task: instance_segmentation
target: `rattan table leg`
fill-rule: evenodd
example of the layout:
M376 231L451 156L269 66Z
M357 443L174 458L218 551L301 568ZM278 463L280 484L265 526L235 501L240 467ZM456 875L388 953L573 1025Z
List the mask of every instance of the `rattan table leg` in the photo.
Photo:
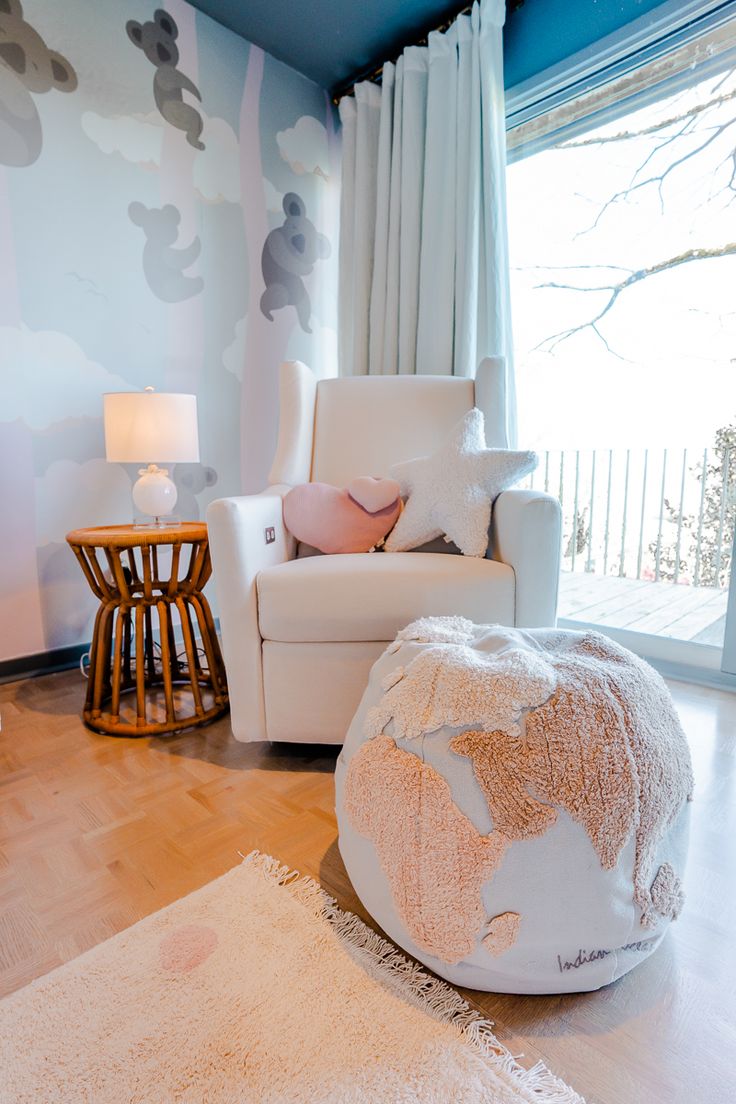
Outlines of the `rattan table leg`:
M135 606L135 665L137 728L146 726L145 687L145 660L144 637L144 608L141 604Z
M115 628L115 641L112 672L112 687L110 711L110 719L112 723L117 723L119 719L120 698L123 673L123 666L122 662L125 616L125 608L121 607L118 611Z
M95 618L91 646L90 645L87 688L84 710L84 716L91 715L93 706L94 690L95 685L94 678L94 672L99 639L99 624L102 618L104 606L99 605Z
M146 605L145 610L145 659L147 676L149 680L153 680L156 674L152 614L152 609L150 605Z
M180 615L181 625L189 671L189 681L194 701L196 717L202 718L204 714L200 687L197 675L197 669L193 637L184 598L180 595L176 600L176 605Z
M101 608L101 615L95 626L94 645L93 643L94 662L91 666L89 674L92 684L91 689L91 715L93 719L99 717L105 692L106 682L109 678L110 654L110 643L109 626L114 614L116 606L110 602L105 602Z
M160 600L157 604L159 620L161 651L162 677L163 681L167 721L171 722L175 721L175 713L173 695L172 668L170 645L169 605L165 600Z
M206 654L209 674L216 702L221 703L226 692L226 686L223 675L224 669L213 624L210 629L211 616L207 617L209 610L204 596L200 594L191 594L190 601L195 611L199 627L202 644Z

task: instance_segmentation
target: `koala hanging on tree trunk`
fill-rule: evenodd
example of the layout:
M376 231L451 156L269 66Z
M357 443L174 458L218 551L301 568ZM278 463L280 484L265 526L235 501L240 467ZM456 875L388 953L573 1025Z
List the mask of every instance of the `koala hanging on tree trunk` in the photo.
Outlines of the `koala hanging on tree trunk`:
M189 92L201 102L201 95L195 83L178 69L179 53L175 41L178 36L178 27L172 16L162 9L157 9L152 20L142 24L132 20L126 22L126 30L130 39L156 68L154 79L154 98L158 109L163 118L173 126L185 132L187 140L195 149L202 150L206 147L199 139L204 125L202 118L196 107L183 101L183 91Z
M329 258L332 248L326 236L318 232L313 224L306 216L306 206L303 199L296 193L287 193L283 198L284 224L270 231L264 242L261 263L265 287L260 302L261 312L269 321L273 321L273 311L290 305L294 305L301 328L308 334L313 333L310 327L311 303L303 278L311 273L317 260Z
M0 0L0 163L15 167L26 167L35 162L42 152L43 136L41 121L32 96L52 91L71 92L77 88L76 73L68 60L56 51L49 49L38 31L25 20L20 0Z

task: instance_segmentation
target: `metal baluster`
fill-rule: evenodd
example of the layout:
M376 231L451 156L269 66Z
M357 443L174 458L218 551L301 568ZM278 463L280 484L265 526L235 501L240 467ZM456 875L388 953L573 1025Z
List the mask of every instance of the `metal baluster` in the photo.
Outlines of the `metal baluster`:
M702 533L703 529L705 496L707 475L707 463L708 451L706 447L703 452L703 460L700 502L698 526L695 561L694 580L694 585L698 587L700 579L701 549Z
M718 535L716 555L715 574L713 585L720 588L720 577L722 562L722 549L728 491L730 459L731 449L727 447L724 451L722 485Z
M683 449L683 456L680 495L677 532L675 562L673 583L677 585L679 577L682 525L684 502L684 494L686 473L687 455L687 449Z
M608 476L607 485L607 497L606 516L604 540L604 563L603 574L607 575L609 545L610 523L610 517L611 497L613 450L609 448Z
M576 449L575 481L574 500L573 529L572 550L572 556L571 571L575 572L575 568L578 534L578 512L579 490L579 467L580 451Z
M560 450L560 457L559 482L559 498L561 509L563 534L564 536L564 451ZM563 558L564 556L564 546L563 548Z
M644 463L642 493L640 521L640 530L637 561L637 569L636 578L640 580L643 552L643 544L645 513L648 465L648 449L644 450Z
M596 450L593 449L592 456L591 479L589 527L588 553L586 565L586 572L590 573L592 569L593 533L594 509L595 481L596 471Z
M625 482L624 487L624 498L622 524L621 548L619 572L619 576L623 577L625 573L625 548L628 502L629 479L630 467L630 449L627 449L626 454Z
M660 505L659 522L655 562L655 580L660 581L660 567L662 536L662 531L664 516L664 505L666 485L667 449L663 449L662 481L661 484Z

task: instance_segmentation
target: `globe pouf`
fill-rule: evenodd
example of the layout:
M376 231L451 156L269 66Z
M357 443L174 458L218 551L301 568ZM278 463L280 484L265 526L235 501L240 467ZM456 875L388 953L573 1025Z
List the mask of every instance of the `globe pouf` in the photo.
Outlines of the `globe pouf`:
M366 909L396 943L449 982L476 989L537 994L592 990L615 980L651 954L680 910L692 771L687 743L665 683L646 663L600 634L554 630L523 630L475 625L462 618L425 618L405 628L376 662L338 762L336 784L340 851L353 884Z

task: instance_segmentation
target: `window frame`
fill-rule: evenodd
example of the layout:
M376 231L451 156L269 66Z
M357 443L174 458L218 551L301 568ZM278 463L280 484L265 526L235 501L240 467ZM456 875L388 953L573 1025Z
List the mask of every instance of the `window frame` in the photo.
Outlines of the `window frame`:
M724 56L733 51L736 58L736 0L669 0L660 7L555 66L506 91L507 158L510 163L540 151L669 94L692 81L691 72L695 64L703 76L724 66Z

